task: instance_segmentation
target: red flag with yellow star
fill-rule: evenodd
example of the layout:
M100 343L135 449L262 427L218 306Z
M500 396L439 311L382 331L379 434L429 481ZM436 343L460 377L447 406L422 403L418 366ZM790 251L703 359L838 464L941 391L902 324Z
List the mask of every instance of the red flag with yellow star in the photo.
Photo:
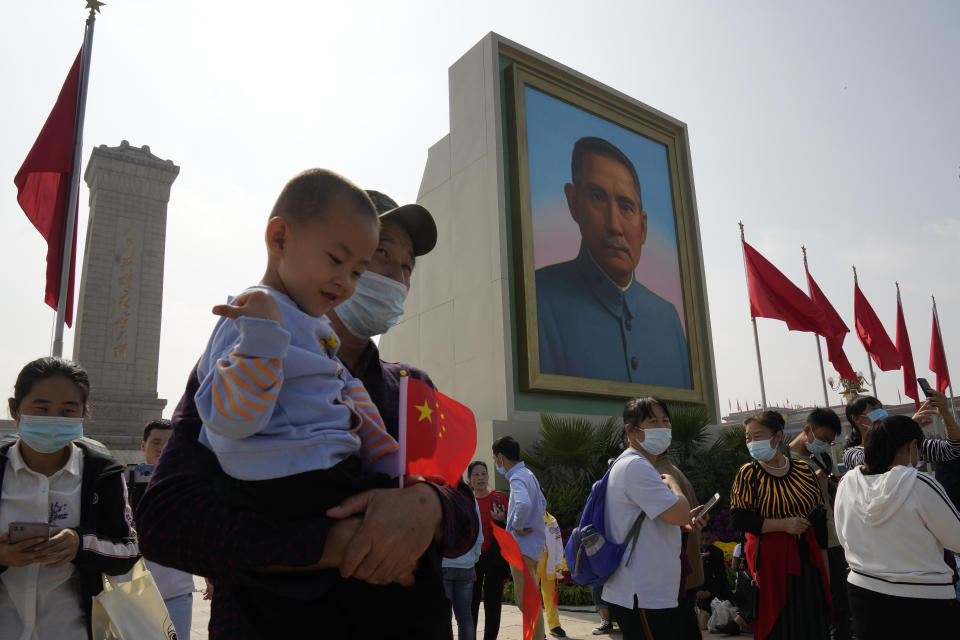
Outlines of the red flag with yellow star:
M463 475L476 449L477 435L475 416L469 408L434 390L423 381L404 376L401 380L400 395L400 437L401 459L405 461L404 475L442 476L450 486L456 486Z

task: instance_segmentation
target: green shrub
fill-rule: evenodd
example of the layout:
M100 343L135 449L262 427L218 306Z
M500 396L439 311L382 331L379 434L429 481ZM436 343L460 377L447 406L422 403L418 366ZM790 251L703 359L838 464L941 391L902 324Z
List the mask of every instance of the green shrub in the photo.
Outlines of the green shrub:
M578 584L568 585L560 583L559 588L558 601L560 606L577 606L594 605L590 588ZM514 593L514 584L511 580L505 586L503 594L503 603L515 604Z

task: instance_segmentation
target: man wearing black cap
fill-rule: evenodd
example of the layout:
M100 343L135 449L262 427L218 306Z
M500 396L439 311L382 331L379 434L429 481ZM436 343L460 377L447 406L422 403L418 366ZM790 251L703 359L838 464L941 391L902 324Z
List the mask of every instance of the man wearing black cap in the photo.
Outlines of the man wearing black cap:
M479 529L472 490L461 480L458 487L421 483L402 489L380 489L357 494L326 514L305 510L305 517L279 527L253 513L224 508L209 486L208 476L217 459L197 441L200 423L193 400L198 384L195 370L173 418L174 430L136 517L155 547L156 561L211 578L215 598L209 628L210 638L269 638L319 634L323 637L419 639L444 638L450 626L449 607L442 590L440 556L459 557L472 546ZM399 206L384 194L369 192L380 214L381 232L378 248L353 298L343 303L329 316L341 342L338 357L364 384L392 436L398 436L399 380L402 372L433 385L426 373L407 364L383 362L371 337L389 329L401 314L415 258L430 251L436 243L436 225L426 209L418 205ZM392 582L408 574L412 564L417 564L413 585L404 587ZM189 534L177 523L191 522Z

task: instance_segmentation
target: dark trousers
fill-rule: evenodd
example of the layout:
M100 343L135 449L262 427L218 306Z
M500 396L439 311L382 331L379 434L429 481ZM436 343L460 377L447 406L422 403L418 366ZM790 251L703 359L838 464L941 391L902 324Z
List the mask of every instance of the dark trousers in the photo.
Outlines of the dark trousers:
M850 608L847 590L847 578L848 568L842 546L828 548L829 571L830 585L833 610L832 624L833 628L833 640L850 640L851 636L850 627Z
M696 594L700 587L687 590L683 598L679 599L678 606L675 610L675 620L676 636L678 640L702 640L702 635L700 630L696 610Z
M471 604L471 611L474 623L474 628L477 629L480 603L483 599L485 618L483 640L496 640L499 630L501 614L501 606L504 580L509 576L509 566L502 557L497 542L493 541L487 551L482 551L479 560L475 566L476 578L473 589L473 596Z
M899 597L878 593L848 583L849 601L858 640L886 640L892 638L947 637L955 637L960 626L960 603L955 599L924 599Z
M681 637L675 625L677 617L677 608L665 609L651 609L639 610L636 605L636 598L634 608L630 609L614 604L609 605L612 616L622 631L622 640L673 640ZM650 632L650 637L645 633L641 615L645 616Z

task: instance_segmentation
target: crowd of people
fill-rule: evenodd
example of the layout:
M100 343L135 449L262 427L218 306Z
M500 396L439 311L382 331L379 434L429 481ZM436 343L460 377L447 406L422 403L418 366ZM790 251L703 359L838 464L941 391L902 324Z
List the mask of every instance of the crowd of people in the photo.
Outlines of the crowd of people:
M477 639L482 601L484 640L498 637L505 581L512 578L517 604L529 579L536 581L541 603L532 637L565 637L556 606L557 577L563 565L561 533L535 475L523 462L519 442L511 436L496 438L489 453L510 494L494 491L486 462L475 460L455 487L434 477L407 476L398 489L400 381L408 376L434 386L427 373L410 364L383 362L371 337L387 332L401 315L416 259L432 250L438 237L434 220L420 205L401 206L380 192L362 190L333 172L311 169L285 186L266 224L267 262L263 279L213 310L219 319L170 421L153 421L143 427L144 464L124 470L98 442L83 437L92 383L79 363L42 357L21 370L8 405L18 435L0 444L0 639L91 638L92 601L103 588L103 575L120 576L145 557L179 638L190 637L193 576L205 577L211 605L209 638L292 638L314 628L336 638L452 639L454 618L459 640ZM938 478L955 479L960 461L960 430L944 395L935 392L913 417L888 415L879 399L860 396L845 408L851 432L844 453L843 477L828 451L842 431L839 416L827 408L811 412L801 432L787 442L783 415L767 410L745 420L745 446L753 460L739 469L729 493L732 523L744 535L734 559L735 587L728 581L723 555L704 528L708 520L690 482L668 457L673 432L667 403L652 397L631 398L623 411L623 450L606 471L603 524L610 543L633 543L593 593L603 635L618 626L625 640L699 639L718 603L729 602L736 615L732 630L750 629L757 639L897 638L960 628L956 559L960 546L960 481L945 487L917 465L936 463ZM505 529L520 550L522 567L506 563L494 529ZM948 439L925 438L923 428L939 415Z

